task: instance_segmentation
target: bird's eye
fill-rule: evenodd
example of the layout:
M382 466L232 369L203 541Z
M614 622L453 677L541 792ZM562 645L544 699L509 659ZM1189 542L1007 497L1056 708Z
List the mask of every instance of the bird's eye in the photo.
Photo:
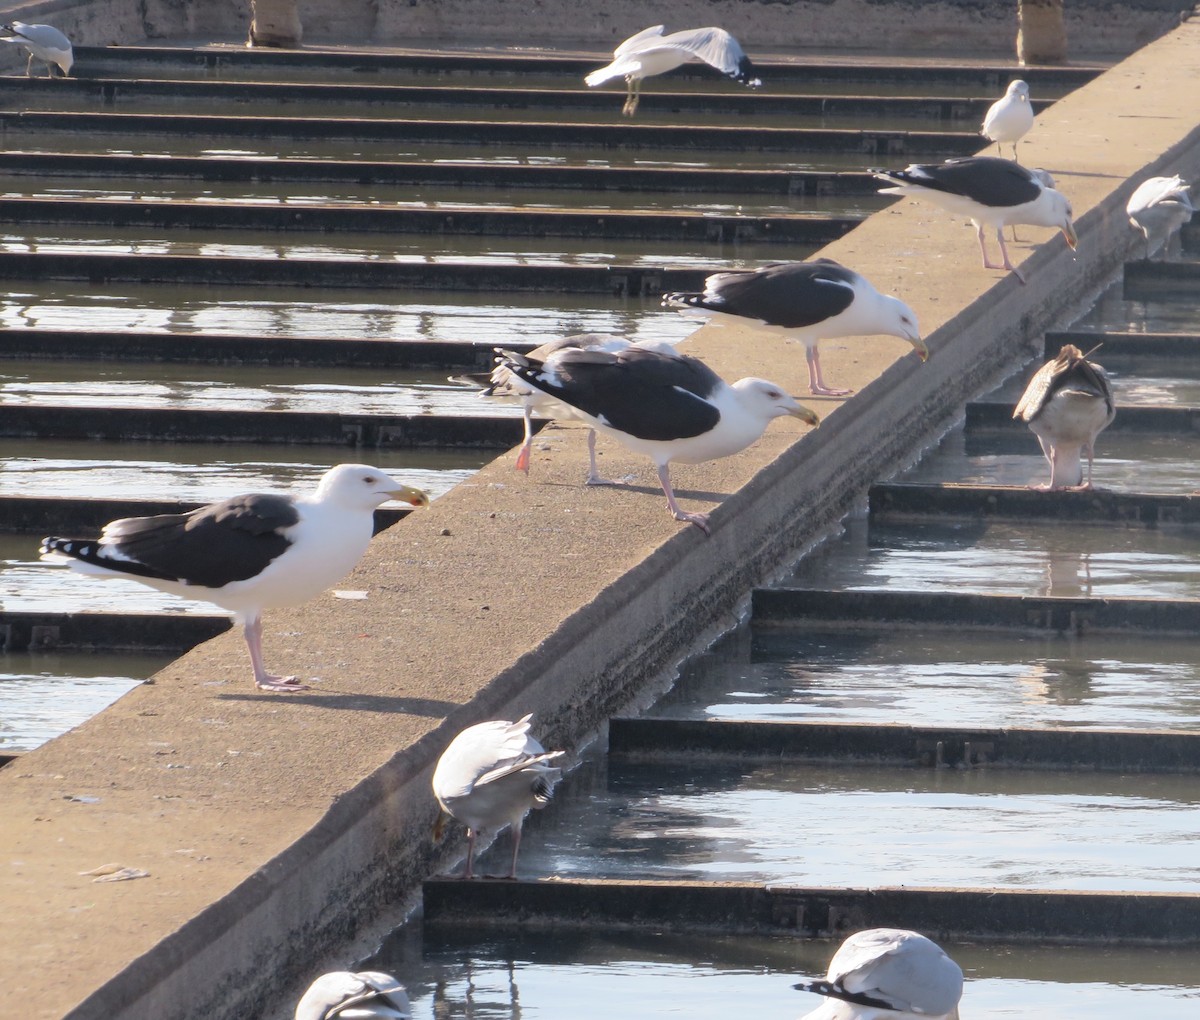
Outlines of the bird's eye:
M374 484L377 480L375 476L369 475L364 477L364 484L370 485Z

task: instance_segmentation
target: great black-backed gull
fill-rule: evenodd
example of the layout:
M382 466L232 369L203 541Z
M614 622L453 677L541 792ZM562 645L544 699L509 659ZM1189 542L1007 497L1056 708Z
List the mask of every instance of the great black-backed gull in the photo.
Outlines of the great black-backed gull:
M1150 257L1152 249L1152 235L1155 240L1162 237L1162 255L1166 256L1172 234L1191 218L1195 210L1186 181L1177 175L1172 177L1152 177L1142 183L1134 192L1127 204L1126 211L1132 224L1143 233L1146 243L1146 258Z
M464 877L472 878L476 839L483 833L495 833L506 826L511 827L513 845L509 878L515 878L523 821L530 809L545 807L551 799L554 785L562 770L549 764L566 753L560 750L547 752L530 733L532 715L527 715L515 722L498 720L480 723L464 729L450 743L436 765L432 780L433 791L443 811L468 826L468 849ZM440 817L435 833L439 839L445 819Z
M77 572L105 578L124 577L174 595L208 601L230 612L242 624L257 687L266 690L291 691L308 689L293 676L281 677L267 672L262 662L262 610L300 604L318 595L352 569L365 551L373 534L373 510L391 498L419 506L429 505L426 493L398 482L377 468L359 464L341 464L324 473L313 495L301 497L255 493L231 498L187 513L122 519L107 524L99 539L43 538L41 556L49 562L66 563Z
M523 408L524 437L514 467L528 474L533 440L532 417L534 413L553 418L573 416L573 409L550 397L516 377L503 363L498 363L489 375L463 375L451 377L451 381L481 386L480 397L519 402ZM546 362L568 349L613 352L632 346L628 339L604 334L584 333L561 338L542 345L529 352L529 357ZM600 476L597 463L595 430L589 430L588 444L589 454L589 473L586 480L587 485L605 485L618 484Z
M1001 150L1001 143L1012 142L1014 160L1018 159L1016 143L1032 129L1034 116L1029 96L1029 85L1021 80L1014 80L1009 85L1004 96L992 105L985 116L981 130L983 136L997 143L998 151Z
M357 972L339 971L324 974L313 982L297 1005L293 1020L405 1020L411 1017L411 1007L404 986L392 976L381 972L369 971Z
M734 80L753 88L761 87L762 81L754 76L755 70L736 39L720 27L708 27L681 31L663 36L664 25L657 25L646 29L625 40L616 49L611 63L588 74L585 78L586 85L594 87L615 78L624 77L627 84L627 98L622 111L625 116L633 116L639 105L641 79L667 72L694 58L703 61Z
M53 67L58 66L64 76L69 75L73 62L73 48L69 39L58 29L46 24L26 24L15 21L1 26L10 35L0 35L0 40L24 47L28 53L26 76L32 76L32 64L35 59L46 63L49 76L54 77Z
M574 409L575 415L634 451L647 455L655 464L670 512L676 520L689 522L709 534L708 514L684 512L677 503L669 478L670 462L698 463L738 453L760 438L770 420L787 415L817 426L819 419L776 384L750 377L729 385L700 360L680 354L668 345L637 344L619 352L565 351L547 364L512 352L501 351L501 362L525 382Z
M919 933L902 929L876 928L857 932L846 938L831 960L825 980L795 985L796 989L826 996L826 1002L805 1016L802 1020L877 1020L885 1016L890 1020L958 1020L958 1008L963 988L963 971L938 945Z
M871 169L872 175L895 186L879 190L883 194L911 195L928 199L948 210L969 217L976 227L984 268L1011 270L1023 284L1025 278L1010 261L1003 235L1003 227L1012 223L1059 228L1071 249L1076 247L1077 237L1072 221L1071 205L1065 196L1046 183L1047 177L1042 171L1025 169L1015 162L994 157L967 157L938 164L913 164L902 170ZM1002 255L1003 263L997 266L989 258L984 236L984 225L994 227Z
M723 272L707 277L703 293L666 293L662 302L687 314L694 312L717 323L750 322L805 344L811 392L816 395L845 395L851 391L826 386L820 368L818 340L880 334L896 336L909 342L923 361L928 357L928 350L920 336L915 314L902 300L879 293L864 277L832 260L822 258L811 262L781 263L746 272Z
M1026 422L1037 437L1051 469L1049 484L1033 487L1043 490L1090 489L1095 439L1115 418L1115 405L1111 386L1102 366L1088 360L1078 347L1068 344L1063 346L1057 356L1044 364L1031 379L1013 413L1014 418ZM1087 453L1087 476L1085 482L1081 460L1084 449Z

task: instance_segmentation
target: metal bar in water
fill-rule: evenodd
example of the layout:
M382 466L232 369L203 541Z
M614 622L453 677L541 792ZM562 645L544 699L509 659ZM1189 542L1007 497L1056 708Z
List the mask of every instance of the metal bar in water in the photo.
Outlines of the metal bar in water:
M547 54L493 54L444 52L370 53L309 49L288 51L213 45L196 47L134 46L109 47L79 46L73 49L79 75L94 76L96 67L153 64L227 71L245 67L310 69L318 73L338 68L375 76L384 71L407 70L438 74L457 72L522 74L552 74L576 77L595 69L602 54L590 56L563 56ZM897 64L862 62L842 64L761 59L754 62L774 83L859 81L905 83L965 83L989 90L1003 88L1016 72L1011 66L1000 64ZM1068 67L1021 68L1019 74L1032 85L1076 88L1101 74L1104 66L1081 64ZM713 70L699 65L684 65L671 73L674 78L713 81Z
M886 765L927 768L1083 769L1089 771L1200 772L1200 734L1146 730L976 728L865 724L678 719L658 716L635 718L616 717L609 721L609 755L641 763L695 755L821 763Z
M349 447L376 447L509 448L522 440L523 422L515 417L408 415L373 415L264 411L211 410L139 407L19 406L0 406L0 436L7 438L68 439L175 442L237 442L339 445ZM546 423L534 422L535 430Z
M1125 263L1123 275L1123 295L1125 300L1140 300L1167 295L1182 296L1195 293L1200 284L1200 261L1186 261L1138 261Z
M1082 634L1099 631L1141 631L1149 633L1194 633L1200 629L1200 601L1184 599L1082 598L940 592L883 591L849 591L790 588L756 589L752 592L753 629L803 628L818 620L827 625L851 627L892 627L916 622L930 628L957 627Z
M224 256L117 254L46 252L0 252L0 279L37 280L86 280L93 283L123 281L238 285L242 286L287 285L357 288L522 291L606 294L623 297L661 294L667 290L697 290L710 273L730 268L726 264L692 268L618 265L515 264L507 261L415 262L267 258Z
M293 139L391 140L478 145L520 143L551 147L590 146L609 148L665 148L695 150L851 152L864 158L970 155L979 148L980 136L974 132L924 132L914 131L640 124L540 123L398 119L236 116L35 111L0 112L0 132L116 133L127 136L164 133L189 137L287 137Z
M1200 431L1200 408L1163 405L1119 405L1116 417L1107 429L1117 432L1157 433L1195 435ZM969 433L1028 431L1028 424L1013 418L1013 404L1009 402L989 401L972 401L966 405L966 428Z
M192 614L91 612L31 613L0 611L0 652L30 652L67 650L144 651L148 650L182 652L229 629L231 620L225 616Z
M869 491L870 516L873 522L896 523L911 520L961 518L973 520L1001 520L1136 525L1149 528L1200 524L1200 496L1184 494L1125 492L1103 489L1049 492L1032 490L1028 487L943 484L886 483L873 485Z
M751 932L808 937L839 937L869 927L899 927L940 933L938 937L989 940L1048 940L1073 943L1188 945L1200 942L1200 894L1124 893L954 888L809 888L727 882L592 879L558 876L542 881L430 879L423 884L424 922L427 928L467 926L491 929L587 928L591 931L651 927L664 930Z
M221 365L259 365L334 368L469 371L490 371L495 357L494 344L469 340L451 341L399 340L219 334L188 332L102 331L29 328L1 330L0 360L90 360ZM536 344L505 340L504 347L524 353Z
M484 208L427 209L345 204L311 205L192 201L131 201L103 198L80 200L0 197L0 223L40 223L237 230L348 231L458 235L612 238L646 240L685 240L721 244L742 242L821 245L837 239L859 224L861 217L802 215L762 217L599 210Z
M1140 333L1109 331L1062 331L1046 333L1044 343L1044 358L1049 359L1056 357L1064 344L1073 344L1086 352L1100 345L1095 359L1107 364L1109 358L1149 358L1162 359L1181 358L1194 359L1200 348L1200 333Z
M217 100L224 103L289 104L348 104L359 110L365 105L437 105L526 110L560 108L617 112L612 90L495 87L491 86L408 85L311 82L235 81L192 79L69 78L65 79L36 78L23 81L17 90L21 99L93 101L109 105L132 105L156 102L191 105L198 100ZM902 118L980 123L995 97L919 96L880 94L843 95L740 91L702 92L649 92L643 96L639 114L660 108L675 113L754 115ZM1052 99L1030 100L1036 114L1052 105Z
M98 533L109 522L124 518L186 513L206 504L196 501L24 496L3 494L0 498L0 532L42 535L65 532ZM411 513L410 507L381 507L374 512L376 533L386 529Z
M464 187L562 188L605 191L706 191L737 194L768 194L793 196L874 195L881 183L869 174L852 171L820 171L691 167L554 165L505 161L441 162L383 161L336 159L195 156L156 154L9 151L0 153L0 169L6 173L192 178L216 181L295 182L352 182L363 186L451 184Z

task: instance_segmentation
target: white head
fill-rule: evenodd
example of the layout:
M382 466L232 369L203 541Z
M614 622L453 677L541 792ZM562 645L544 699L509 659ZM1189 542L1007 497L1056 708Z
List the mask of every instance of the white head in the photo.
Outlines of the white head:
M70 48L65 51L59 51L54 60L54 61L60 68L65 76L70 74L70 71L73 65L73 49Z
M878 332L897 337L909 342L923 361L927 360L929 354L928 349L921 337L916 315L906 303L896 297L888 295L880 295L881 326Z
M793 416L815 427L819 424L819 417L810 409L800 404L780 386L762 379L750 377L739 380L731 385L738 395L740 401L747 410L761 417L764 423L780 416Z
M1072 220L1072 210L1070 202L1063 194L1052 188L1044 188L1036 202L1030 207L1027 218L1021 221L1029 224L1050 227L1056 227L1061 230L1069 246L1074 250L1077 245L1077 236Z
M322 476L314 497L317 502L335 503L348 509L371 510L392 499L403 501L415 506L428 506L429 499L426 493L399 482L378 468L361 464L342 464L334 467Z
M1006 98L1011 98L1023 102L1029 102L1029 86L1024 80L1013 80L1006 89Z

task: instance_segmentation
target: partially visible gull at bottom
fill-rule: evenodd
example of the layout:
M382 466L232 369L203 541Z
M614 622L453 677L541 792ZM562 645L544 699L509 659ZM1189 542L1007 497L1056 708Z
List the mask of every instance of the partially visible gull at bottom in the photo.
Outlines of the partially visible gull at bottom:
M1025 168L1012 161L993 157L967 157L948 160L941 164L912 164L902 170L870 169L874 176L893 185L879 190L881 194L909 195L926 199L953 213L969 217L975 226L984 268L1009 270L1024 284L1025 278L1010 259L1003 235L1003 226L1019 224L1058 228L1072 250L1077 246L1077 236L1072 220L1072 207L1066 197L1054 188L1052 179L1044 171ZM1002 264L993 263L988 253L984 233L985 225L994 229L1002 256Z
M524 435L514 467L528 474L533 440L532 417L534 413L547 417L556 418L573 416L573 409L521 380L500 362L488 375L463 375L451 377L451 381L481 386L479 397L520 403L523 409ZM551 341L530 351L528 357L546 363L569 349L610 353L625 349L633 344L627 339L606 334L582 333ZM601 477L597 464L595 431L590 429L588 438L589 462L588 485L604 485L619 484Z
M1154 246L1161 242L1163 258L1166 257L1172 235L1191 219L1195 209L1186 181L1177 175L1172 177L1152 177L1142 183L1134 192L1127 203L1126 211L1132 225L1143 233L1146 244L1146 259L1150 258Z
M826 997L826 1002L804 1016L806 1020L956 1020L963 987L963 971L937 944L917 932L902 929L876 928L857 932L846 938L831 960L825 980L796 984L796 990L813 992Z
M914 311L899 298L882 294L860 274L834 261L822 258L809 262L774 263L752 271L720 272L707 277L703 292L676 292L663 295L663 306L675 308L685 315L702 317L717 325L750 324L805 344L810 390L813 395L843 396L852 391L827 386L822 375L818 346L819 340L880 334L896 336L910 343L923 362L929 353L921 337Z
M1035 373L1015 408L1013 418L1025 421L1037 437L1051 469L1049 484L1031 487L1042 490L1089 489L1091 484L1095 439L1115 418L1115 405L1112 389L1103 367L1091 361L1074 345L1067 344ZM1087 451L1087 472L1085 480L1082 465L1082 452Z
M668 345L644 343L613 353L569 350L546 362L511 352L502 352L501 364L528 385L572 408L574 415L635 452L648 456L655 464L670 514L677 520L692 523L707 535L710 531L708 514L684 511L677 502L668 474L671 461L693 464L735 454L758 440L771 420L788 415L815 426L820 419L774 383L750 377L729 385L699 359L682 355Z
M474 878L474 859L477 842L481 836L495 833L507 826L512 830L512 853L509 877L515 878L523 821L530 810L544 808L552 798L554 785L561 773L560 768L548 764L566 754L563 750L548 751L529 733L533 716L527 715L516 721L493 720L470 726L457 735L439 758L432 779L433 791L444 813L464 823L468 829L468 847L464 878ZM441 839L445 820L442 814L435 827L435 839Z
M367 971L360 972L338 971L325 974L315 980L298 1003L293 1020L408 1020L411 1016L411 1007L404 986L392 976L381 972Z
M228 499L185 513L121 519L105 525L100 539L44 538L41 549L43 561L68 564L73 571L103 578L127 578L167 593L210 602L229 612L242 624L257 687L269 691L307 690L295 676L280 677L265 670L262 648L262 610L298 605L319 595L351 570L365 552L373 534L373 511L393 498L417 506L429 505L428 495L396 480L377 468L359 464L341 464L325 472L313 494L299 497L271 494L249 494Z

